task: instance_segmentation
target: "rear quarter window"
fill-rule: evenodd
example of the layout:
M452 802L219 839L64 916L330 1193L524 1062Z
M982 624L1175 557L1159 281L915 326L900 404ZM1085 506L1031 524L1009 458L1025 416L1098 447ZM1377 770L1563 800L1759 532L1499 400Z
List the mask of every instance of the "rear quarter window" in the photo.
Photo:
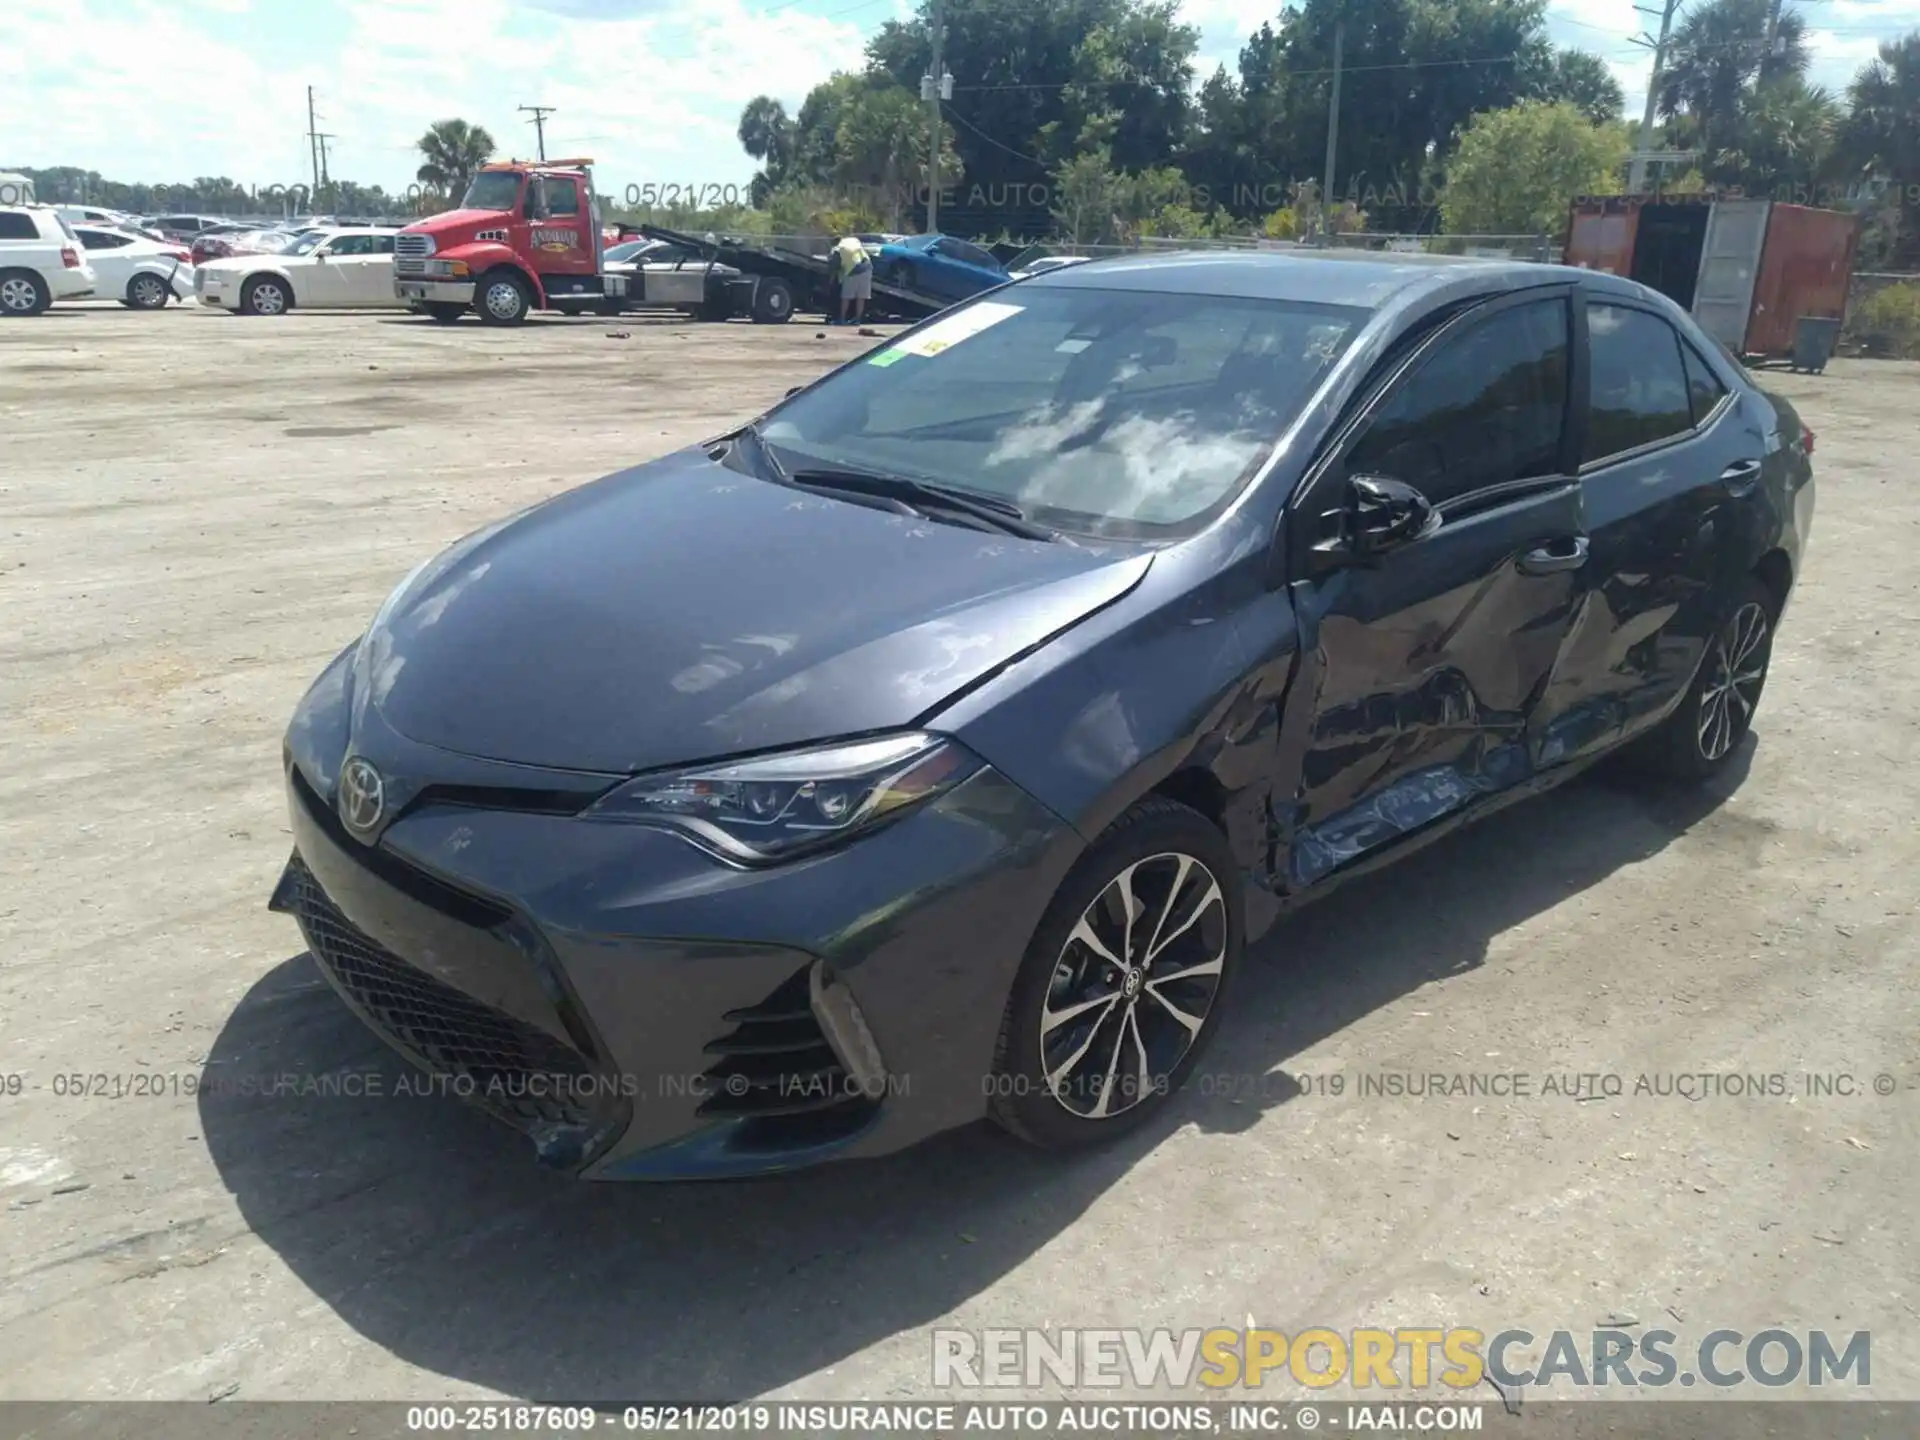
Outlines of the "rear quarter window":
M0 240L33 240L39 238L38 230L31 215L23 211L0 212Z

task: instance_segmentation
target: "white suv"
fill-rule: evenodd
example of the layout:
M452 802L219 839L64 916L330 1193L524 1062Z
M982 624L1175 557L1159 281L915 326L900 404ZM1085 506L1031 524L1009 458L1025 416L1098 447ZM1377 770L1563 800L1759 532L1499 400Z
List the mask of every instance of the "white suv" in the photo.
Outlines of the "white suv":
M97 278L71 226L51 205L0 206L0 317L42 314L54 300L80 299L93 293Z

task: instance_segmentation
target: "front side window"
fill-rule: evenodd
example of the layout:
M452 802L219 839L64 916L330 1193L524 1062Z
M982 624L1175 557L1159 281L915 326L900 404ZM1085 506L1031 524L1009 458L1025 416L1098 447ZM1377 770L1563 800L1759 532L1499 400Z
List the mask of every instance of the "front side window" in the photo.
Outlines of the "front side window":
M544 198L544 213L548 218L571 217L577 216L579 209L578 186L572 178L548 176L544 178L542 186Z
M1666 321L1651 313L1624 306L1590 303L1587 309L1591 364L1591 399L1584 462L1590 464L1684 433L1693 427L1692 401L1678 333Z
M1558 471L1567 409L1569 334L1567 302L1557 298L1518 305L1500 312L1440 344L1375 415L1347 457L1347 474L1390 477L1412 486L1436 504L1511 480L1551 475Z
M1049 526L1079 533L1153 539L1187 533L1239 489L1304 407L1370 312L1317 303L1078 288L1032 288L1018 301L972 301L833 375L774 411L762 433L787 470L837 467L904 476L1015 502Z

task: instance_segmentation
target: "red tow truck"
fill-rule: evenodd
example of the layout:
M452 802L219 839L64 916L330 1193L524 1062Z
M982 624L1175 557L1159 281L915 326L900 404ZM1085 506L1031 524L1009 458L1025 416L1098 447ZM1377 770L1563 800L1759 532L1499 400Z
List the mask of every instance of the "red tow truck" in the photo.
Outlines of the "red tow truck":
M489 325L518 325L532 310L610 314L641 308L668 308L713 321L744 315L759 323L786 323L794 311L792 287L779 277L745 274L710 257L640 265L609 265L604 258L604 233L592 180L591 159L486 164L476 173L459 207L406 226L395 239L395 297L443 322L455 322L470 310Z

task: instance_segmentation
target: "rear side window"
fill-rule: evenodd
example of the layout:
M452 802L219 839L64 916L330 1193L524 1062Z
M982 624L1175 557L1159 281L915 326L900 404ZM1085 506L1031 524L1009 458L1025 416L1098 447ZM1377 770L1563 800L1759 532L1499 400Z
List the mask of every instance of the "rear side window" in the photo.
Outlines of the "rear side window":
M1591 403L1583 462L1593 463L1687 432L1694 424L1693 404L1679 334L1664 320L1647 312L1622 306L1590 303L1587 310L1591 358Z
M1690 344L1682 343L1683 361L1688 383L1693 420L1696 425L1703 423L1727 394L1726 388L1705 361Z
M88 251L117 249L132 243L132 237L96 230L81 230L77 232L83 246Z
M1517 305L1442 343L1375 416L1346 459L1347 473L1383 475L1413 486L1436 504L1508 481L1557 473L1567 408L1569 331L1566 301L1555 299Z
M39 238L37 228L31 215L23 212L0 212L0 239L22 239L31 240Z

